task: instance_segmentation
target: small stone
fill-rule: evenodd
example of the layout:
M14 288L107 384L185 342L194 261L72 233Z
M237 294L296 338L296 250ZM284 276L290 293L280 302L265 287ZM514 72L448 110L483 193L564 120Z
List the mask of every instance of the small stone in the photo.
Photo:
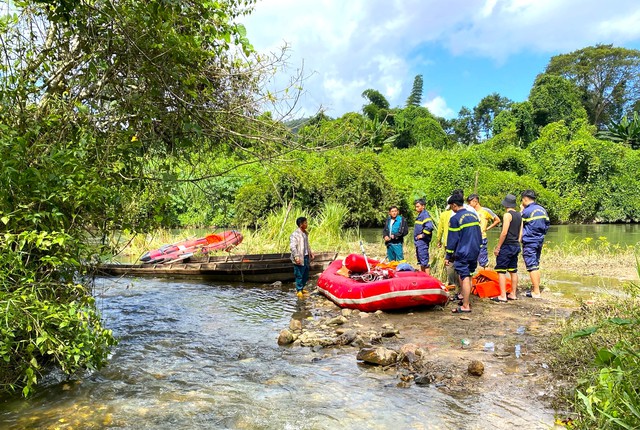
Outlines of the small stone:
M466 316L462 316L461 315L460 320L470 321L471 319L471 318Z
M360 312L359 315L360 318L363 319L369 318L371 315L370 313L362 312Z
M287 329L283 329L280 333L278 339L278 345L287 345L292 343L295 339L292 332L291 331Z
M338 337L335 342L338 345L346 345L350 344L356 340L356 332L352 330L345 332L339 336Z
M431 384L434 380L433 376L428 374L416 376L414 382L418 385L427 385Z
M349 321L344 317L345 316L339 315L327 321L327 325L340 325L344 324Z
M354 340L351 343L352 346L361 348L365 346L366 343L365 342L360 336L356 336Z
M342 316L347 317L352 316L350 315L354 312L350 309L345 308L341 310L341 312Z
M472 360L468 367L468 373L475 376L482 376L484 372L484 364L480 361L476 360Z
M301 331L302 329L302 324L301 320L296 319L292 319L290 320L289 329L292 331Z

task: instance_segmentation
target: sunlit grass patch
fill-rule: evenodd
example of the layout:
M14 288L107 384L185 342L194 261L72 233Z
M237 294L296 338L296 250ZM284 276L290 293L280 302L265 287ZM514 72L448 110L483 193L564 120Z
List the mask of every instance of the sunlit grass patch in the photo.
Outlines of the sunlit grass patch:
M579 418L573 422L577 428L622 429L640 428L640 282L629 282L625 287L626 296L601 296L588 304L582 304L581 308L570 318L562 323L555 336L551 337L547 346L553 355L552 366L554 372L566 379L573 389L564 393L564 400L570 405ZM636 270L640 278L640 263L636 260Z

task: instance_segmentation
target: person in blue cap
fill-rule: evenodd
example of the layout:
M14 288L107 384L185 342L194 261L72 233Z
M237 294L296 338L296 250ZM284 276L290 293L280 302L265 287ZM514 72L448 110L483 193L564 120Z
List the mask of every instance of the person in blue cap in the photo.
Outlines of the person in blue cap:
M389 208L389 215L386 220L383 230L383 236L387 250L387 259L389 262L394 261L404 261L403 244L404 236L408 235L408 226L405 218L399 215L399 210L397 206L394 205Z
M414 224L414 243L416 250L416 255L417 261L420 266L420 270L430 275L429 251L429 247L434 227L431 217L427 210L425 209L426 203L424 199L417 199L414 203L415 210L418 214Z
M539 263L544 240L546 234L550 225L550 221L547 211L540 205L536 201L536 193L532 190L525 190L521 195L523 208L522 213L523 228L522 239L522 253L526 268L529 273L532 285L532 289L526 295L533 298L540 298L540 278Z
M477 215L464 208L464 198L462 194L458 193L454 193L448 200L450 207L455 214L450 218L446 248L445 265L453 265L456 272L459 276L461 281L462 304L451 311L454 313L467 313L471 312L469 301L471 289L471 275L475 271L482 241L482 237L479 219Z

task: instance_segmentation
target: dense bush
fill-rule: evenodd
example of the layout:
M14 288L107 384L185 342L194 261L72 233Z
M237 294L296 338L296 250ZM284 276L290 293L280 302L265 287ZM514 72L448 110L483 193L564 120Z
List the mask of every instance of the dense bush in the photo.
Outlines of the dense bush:
M298 161L278 164L271 167L262 175L256 175L239 188L236 198L236 223L246 225L260 225L265 211L269 211L292 202L310 212L316 214L324 203L331 202L339 203L349 208L349 213L345 216L344 225L349 226L362 226L377 225L383 221L388 205L398 203L398 194L394 186L383 175L376 155L368 151L330 151L323 153L300 153Z

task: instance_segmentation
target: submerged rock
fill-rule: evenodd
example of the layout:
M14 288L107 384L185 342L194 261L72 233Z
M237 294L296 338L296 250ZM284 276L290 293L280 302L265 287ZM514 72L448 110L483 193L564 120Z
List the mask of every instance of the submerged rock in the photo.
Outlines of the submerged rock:
M293 343L295 339L295 337L291 331L287 329L283 329L280 333L278 339L278 345L287 345Z
M417 385L428 385L434 382L437 379L433 376L435 375L428 374L424 374L422 375L416 376L414 380Z

